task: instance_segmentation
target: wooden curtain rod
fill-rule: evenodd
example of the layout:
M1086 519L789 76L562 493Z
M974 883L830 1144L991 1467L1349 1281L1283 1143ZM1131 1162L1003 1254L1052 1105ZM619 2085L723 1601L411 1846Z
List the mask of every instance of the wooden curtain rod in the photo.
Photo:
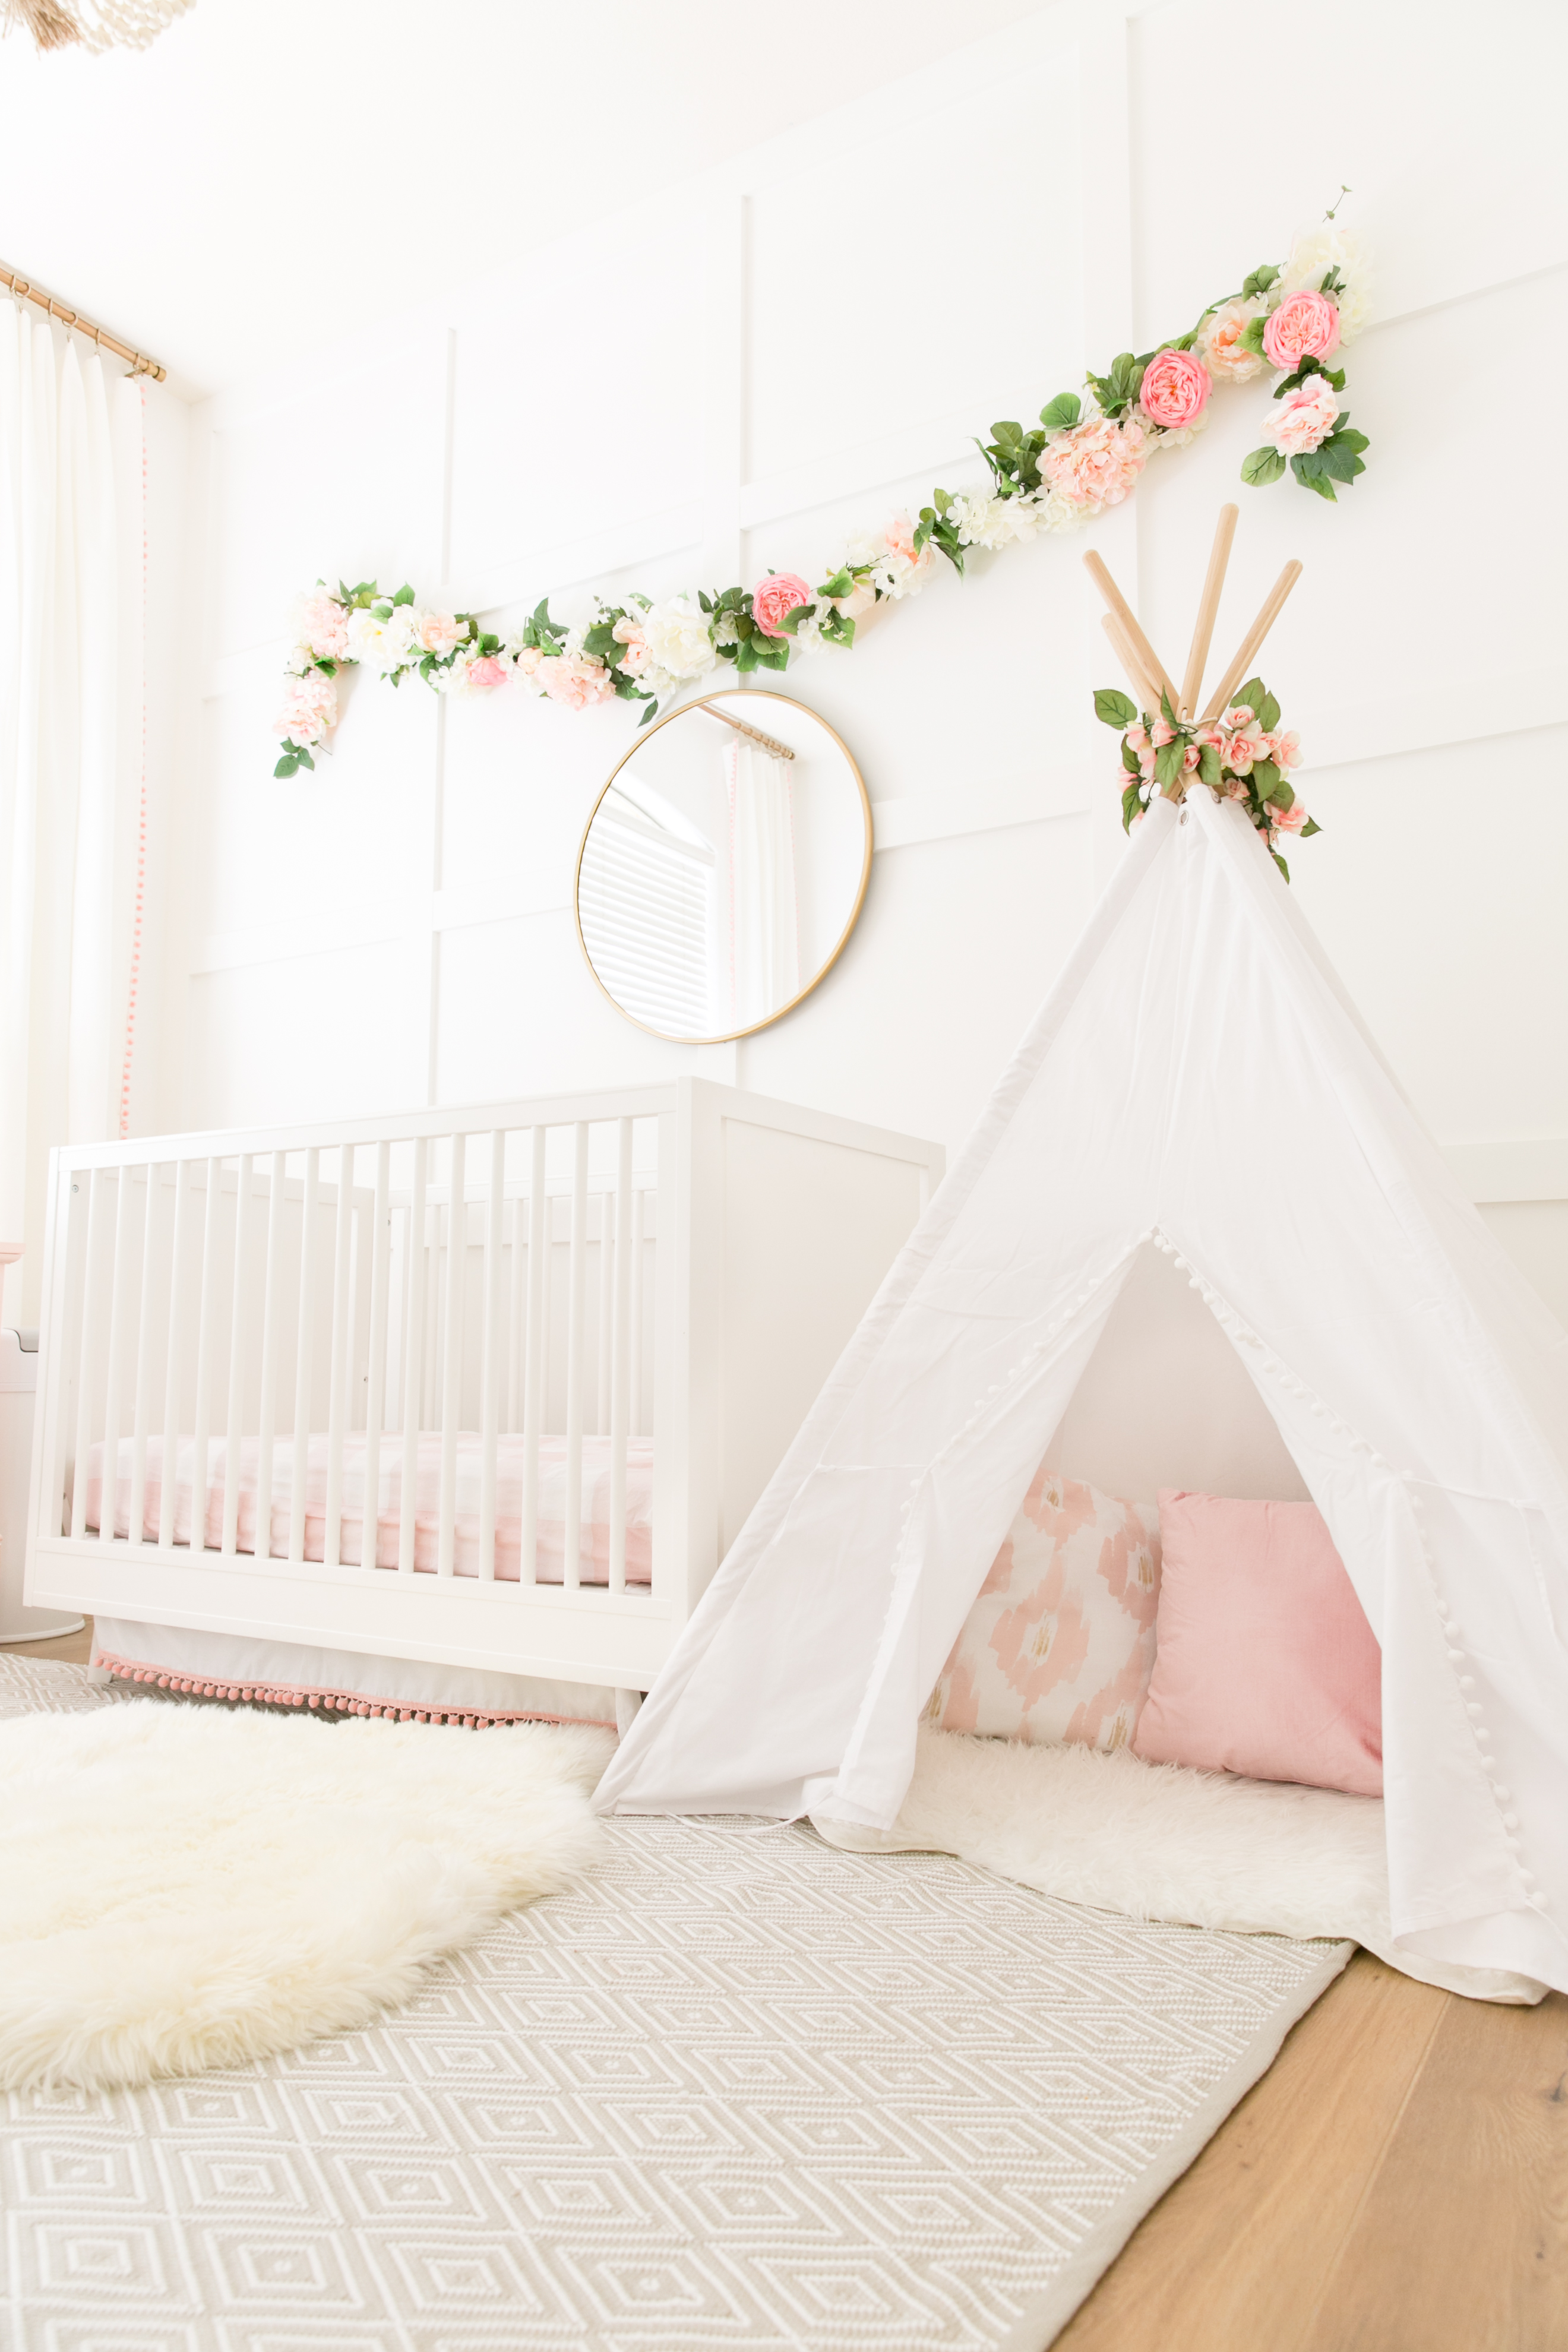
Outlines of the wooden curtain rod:
M146 375L158 382L165 382L167 371L161 363L125 343L104 328L58 300L0 262L0 284L7 288L15 298L30 301L66 326L91 339L97 348L109 351L131 363L132 375Z
M792 749L777 740L742 721L714 709L709 704L699 705L720 724L757 742L775 755L792 761L796 755Z

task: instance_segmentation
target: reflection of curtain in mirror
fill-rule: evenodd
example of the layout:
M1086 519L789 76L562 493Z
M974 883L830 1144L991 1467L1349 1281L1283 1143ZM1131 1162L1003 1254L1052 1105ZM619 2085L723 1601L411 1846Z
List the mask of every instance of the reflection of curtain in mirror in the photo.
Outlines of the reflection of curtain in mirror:
M732 737L726 754L730 842L729 981L733 1025L742 1029L763 1021L793 1000L800 989L795 853L789 763L746 737Z

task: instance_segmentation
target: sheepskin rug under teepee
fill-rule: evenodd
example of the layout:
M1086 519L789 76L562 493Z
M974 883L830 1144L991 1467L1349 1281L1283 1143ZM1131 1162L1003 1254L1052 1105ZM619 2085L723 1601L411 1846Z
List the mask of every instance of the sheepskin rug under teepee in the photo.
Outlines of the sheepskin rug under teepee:
M332 1722L203 1708L149 1699L87 1714L30 1716L0 1724L0 2088L104 2088L234 2064L363 2025L384 2008L408 2000L435 1958L472 1942L505 1913L563 1887L596 1861L602 1836L587 1800L615 1743L608 1730L524 1724L483 1734L368 1718Z

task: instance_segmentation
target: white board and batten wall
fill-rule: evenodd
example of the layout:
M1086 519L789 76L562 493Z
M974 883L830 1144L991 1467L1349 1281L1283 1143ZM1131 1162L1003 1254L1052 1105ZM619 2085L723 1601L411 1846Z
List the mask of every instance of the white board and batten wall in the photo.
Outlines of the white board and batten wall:
M1265 671L1306 747L1305 793L1326 831L1293 857L1299 896L1392 1066L1526 1268L1568 1317L1568 795L1561 790L1562 478L1537 407L1563 375L1564 242L1554 108L1568 18L1547 0L1502 0L1478 41L1457 9L1327 0L1311 16L1247 0L1051 8L614 219L531 247L518 269L449 300L426 284L405 317L203 402L192 417L186 540L188 677L164 880L160 1050L136 1105L142 1132L317 1118L700 1076L958 1145L1120 853L1114 741L1089 717L1089 689L1114 677L1079 555L1099 545L1172 663L1181 659L1217 506L1235 494L1243 514L1218 635L1226 652L1289 554L1307 571L1269 645ZM624 707L577 716L510 694L465 707L353 678L333 757L278 783L269 733L290 598L318 574L411 582L506 627L543 593L753 578L770 565L823 578L851 527L978 477L970 433L1037 407L1118 350L1178 329L1322 213L1342 183L1379 262L1377 321L1347 353L1353 418L1372 436L1369 474L1333 509L1290 488L1241 489L1237 465L1259 438L1268 383L1218 398L1209 430L1083 537L1009 551L881 615L853 656L811 655L784 682L833 721L859 759L875 808L878 852L861 926L828 982L789 1020L735 1046L670 1046L618 1019L583 965L569 906L575 848L596 792L630 738Z

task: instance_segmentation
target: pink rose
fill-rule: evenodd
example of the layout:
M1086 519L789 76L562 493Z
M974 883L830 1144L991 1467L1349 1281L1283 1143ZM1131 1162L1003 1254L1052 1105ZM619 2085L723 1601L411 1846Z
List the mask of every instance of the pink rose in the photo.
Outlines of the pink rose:
M1042 474L1053 492L1068 505L1083 512L1099 513L1104 506L1120 504L1134 486L1149 453L1148 436L1142 425L1131 416L1122 426L1103 416L1092 415L1049 441L1040 461Z
M469 662L465 667L467 684L471 689L488 691L505 684L508 677L508 666L498 655L490 655Z
M528 646L518 648L514 657L515 668L518 674L539 691L543 691L538 675L545 656L538 646Z
M1264 429L1267 436L1282 456L1304 455L1316 450L1331 433L1340 413L1334 394L1324 378L1314 373L1276 402L1273 414Z
M886 546L893 552L900 554L912 562L917 560L913 534L913 525L907 512L893 517L887 527L884 535Z
M752 595L752 614L758 627L770 637L782 635L781 624L788 613L813 601L812 593L806 583L795 573L770 574L757 585Z
M540 661L535 674L536 681L550 698L571 709L579 710L595 706L614 694L614 681L606 666L581 656L546 656Z
M1266 321L1263 335L1264 351L1271 365L1288 373L1294 373L1307 356L1328 358L1337 347L1339 339L1339 319L1336 306L1324 295L1304 289L1287 295Z
M1234 706L1225 713L1222 722L1225 737L1220 754L1223 765L1241 778L1249 775L1256 761L1268 756L1268 738L1257 724L1255 715L1249 706Z
M1284 771L1298 765L1300 760L1299 738L1295 732L1277 732L1267 737L1268 755Z
M1237 299L1224 304L1206 317L1199 331L1199 349L1211 375L1234 382L1247 381L1261 372L1265 363L1259 353L1243 346L1240 339L1255 314L1249 303Z
M1165 430L1178 430L1192 425L1205 406L1212 388L1212 379L1204 365L1188 352L1167 348L1158 351L1145 371L1142 383L1139 404L1152 423Z
M1269 808L1269 820L1273 829L1294 835L1300 834L1308 820L1308 811L1298 795L1289 810L1282 810L1271 804Z

